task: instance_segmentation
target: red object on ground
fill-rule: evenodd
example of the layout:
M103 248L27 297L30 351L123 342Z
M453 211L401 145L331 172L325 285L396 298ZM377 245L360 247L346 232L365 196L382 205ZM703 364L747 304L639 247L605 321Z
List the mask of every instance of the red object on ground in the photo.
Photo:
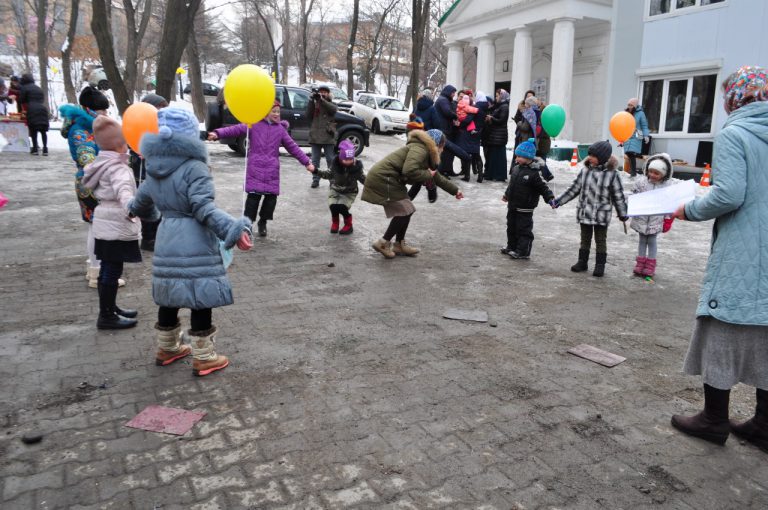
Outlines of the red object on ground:
M147 407L132 419L124 426L150 431L178 435L184 435L200 420L205 416L206 412L196 412L154 405Z
M1 193L0 194L0 209L8 203L8 199Z

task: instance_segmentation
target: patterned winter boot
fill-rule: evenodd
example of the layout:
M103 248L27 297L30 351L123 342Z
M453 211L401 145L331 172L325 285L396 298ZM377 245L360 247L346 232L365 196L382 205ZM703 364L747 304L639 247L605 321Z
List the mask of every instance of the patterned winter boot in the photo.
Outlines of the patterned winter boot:
M731 421L730 424L731 431L739 437L755 445L768 454L768 390L756 389L757 404L754 417L740 424Z
M633 274L637 276L643 276L643 273L647 259L646 257L642 257L638 256L637 258L636 256L636 264L633 270Z
M228 358L223 355L218 355L215 351L215 335L218 329L214 326L208 330L200 331L190 331L193 360L193 374L196 376L204 376L228 366L229 362Z
M174 327L163 327L156 323L155 328L157 331L157 342L156 365L161 366L166 366L181 358L188 356L192 351L191 346L183 344L183 340L186 338L179 323Z
M648 258L645 265L643 270L642 275L646 277L652 277L655 275L656 263L656 259L652 259Z

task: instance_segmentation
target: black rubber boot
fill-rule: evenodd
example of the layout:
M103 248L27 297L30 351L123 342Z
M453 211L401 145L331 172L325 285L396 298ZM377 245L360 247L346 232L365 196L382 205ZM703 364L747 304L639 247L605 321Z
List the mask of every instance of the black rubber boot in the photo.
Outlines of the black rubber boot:
M595 268L594 266L593 276L600 277L604 276L606 260L607 260L607 253L597 253L596 256Z
M258 234L261 237L266 237L267 235L267 231L266 220L260 220L257 224Z
M740 424L731 421L730 424L731 431L739 437L753 444L768 454L768 391L757 389L756 394L757 403L754 417Z
M431 186L433 187L427 188L428 199L429 203L433 203L437 201L438 197L437 189L436 185Z
M126 318L136 318L138 314L138 310L128 309L123 309L117 305L115 305L115 312L120 316Z
M571 267L571 271L576 272L585 272L588 268L588 262L590 251L581 249L580 248L578 262Z
M98 287L100 311L97 322L97 329L104 330L127 329L135 326L137 323L136 319L124 318L117 314L117 308L115 303L118 287L117 285L106 285L99 282Z
M704 384L705 400L704 410L696 415L690 416L674 415L671 420L672 426L684 433L699 438L721 445L725 444L729 434L730 424L728 418L728 413L730 390L721 390Z

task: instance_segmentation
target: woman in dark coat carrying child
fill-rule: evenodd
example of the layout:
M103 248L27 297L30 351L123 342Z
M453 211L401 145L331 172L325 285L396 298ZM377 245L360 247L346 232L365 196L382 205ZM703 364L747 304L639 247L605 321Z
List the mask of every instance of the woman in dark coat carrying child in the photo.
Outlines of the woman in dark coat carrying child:
M506 157L506 145L508 141L508 129L507 124L509 117L509 107L510 95L503 88L496 91L496 100L486 115L483 140L483 145L486 150L485 177L491 181L506 181L507 172Z

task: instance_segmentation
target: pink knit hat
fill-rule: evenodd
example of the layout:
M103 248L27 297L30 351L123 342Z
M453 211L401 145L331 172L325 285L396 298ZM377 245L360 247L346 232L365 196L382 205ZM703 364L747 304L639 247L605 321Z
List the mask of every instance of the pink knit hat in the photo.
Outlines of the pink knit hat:
M94 140L101 150L116 151L125 145L126 141L123 135L121 125L116 121L105 115L98 115L93 122L93 132Z

